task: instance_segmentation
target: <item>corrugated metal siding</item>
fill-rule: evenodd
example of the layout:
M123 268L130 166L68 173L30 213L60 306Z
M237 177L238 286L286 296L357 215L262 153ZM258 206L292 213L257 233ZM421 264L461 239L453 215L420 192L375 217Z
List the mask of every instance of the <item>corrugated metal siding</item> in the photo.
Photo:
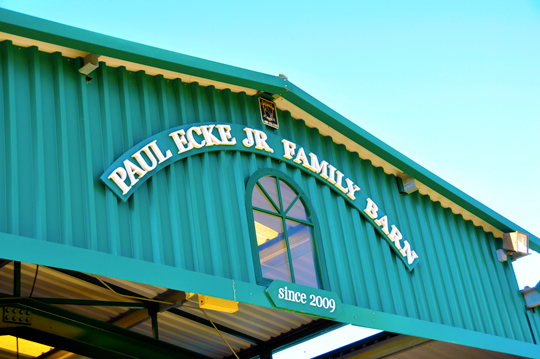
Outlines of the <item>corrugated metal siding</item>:
M524 314L511 312L523 306L510 264L497 262L495 255L497 239L418 193L402 196L398 194L395 179L325 137L284 113L279 113L280 129L275 131L262 127L257 97L169 80L101 65L92 75L94 79L88 85L79 71L83 59L65 59L58 53L50 54L38 52L36 48L19 48L6 41L1 44L0 93L2 97L0 158L5 158L5 165L0 167L0 231L254 283L255 279L244 199L246 180L260 167L275 167L293 177L309 195L319 219L331 289L339 295L344 303L530 342L532 338ZM281 162L253 154L225 151L196 155L175 163L153 176L123 204L98 178L112 162L137 143L161 131L186 123L229 122L265 130L293 141L331 163L353 179L385 212L409 241L420 257L420 264L410 273L385 242L353 207L312 176Z
M536 307L534 312L530 311L528 312L528 316L533 334L535 336L536 344L540 344L540 308Z

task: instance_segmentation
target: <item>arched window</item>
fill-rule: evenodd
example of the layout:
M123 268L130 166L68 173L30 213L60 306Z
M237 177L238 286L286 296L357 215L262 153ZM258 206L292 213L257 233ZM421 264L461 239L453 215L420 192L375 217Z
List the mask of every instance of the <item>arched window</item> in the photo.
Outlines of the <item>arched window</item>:
M256 261L255 266L259 284L268 284L273 280L277 279L317 288L324 288L324 282L318 258L322 255L322 247L316 243L319 235L316 219L306 196L290 177L276 170L264 169L256 172L250 179L247 186L246 203L251 229L253 254Z

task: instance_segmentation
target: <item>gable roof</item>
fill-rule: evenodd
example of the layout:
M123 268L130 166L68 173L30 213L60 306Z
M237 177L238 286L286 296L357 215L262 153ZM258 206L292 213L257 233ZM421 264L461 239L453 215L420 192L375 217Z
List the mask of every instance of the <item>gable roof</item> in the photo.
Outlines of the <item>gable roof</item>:
M305 92L283 77L269 75L148 46L41 19L0 8L0 40L9 40L20 46L36 46L43 52L61 52L64 56L73 58L85 56L90 53L100 55L100 61L112 67L125 66L127 70L134 71L142 70L151 75L161 75L167 78L179 78L184 82L196 82L203 86L213 86L219 89L229 89L234 92L246 92L249 96L262 92L272 94L279 109L290 112L293 118L302 120L310 127L316 127L322 135L330 136L336 144L344 144L349 151L358 153L360 157L371 161L374 166L382 167L387 174L399 175L406 174L414 178L421 193L426 195L478 226L500 238L503 233L517 231L529 233L530 248L540 253L540 239L458 189L378 139Z

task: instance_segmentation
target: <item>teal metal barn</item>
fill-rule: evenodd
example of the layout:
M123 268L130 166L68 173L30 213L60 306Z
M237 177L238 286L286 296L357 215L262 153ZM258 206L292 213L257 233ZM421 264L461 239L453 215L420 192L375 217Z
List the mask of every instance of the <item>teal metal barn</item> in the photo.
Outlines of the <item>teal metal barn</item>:
M56 358L234 358L267 358L276 350L347 323L385 331L350 347L348 356L430 357L434 352L471 357L540 357L540 313L534 311L540 286L520 293L510 260L520 256L520 245L539 252L540 239L471 198L358 127L281 77L266 75L145 46L0 9L0 159L0 278L1 333L50 346L44 354L18 353L23 357ZM511 235L518 238L518 250L502 249ZM14 357L7 347L1 350L0 358Z

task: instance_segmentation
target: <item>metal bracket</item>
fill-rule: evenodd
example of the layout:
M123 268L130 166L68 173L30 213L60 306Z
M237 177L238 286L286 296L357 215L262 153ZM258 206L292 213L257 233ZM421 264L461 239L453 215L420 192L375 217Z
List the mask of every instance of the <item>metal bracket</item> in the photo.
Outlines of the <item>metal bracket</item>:
M31 311L26 309L21 309L13 307L3 307L3 322L10 323L21 324L32 325L31 315Z
M95 54L89 53L84 59L84 65L83 67L79 69L79 72L88 76L90 73L99 67L99 58L100 56Z

